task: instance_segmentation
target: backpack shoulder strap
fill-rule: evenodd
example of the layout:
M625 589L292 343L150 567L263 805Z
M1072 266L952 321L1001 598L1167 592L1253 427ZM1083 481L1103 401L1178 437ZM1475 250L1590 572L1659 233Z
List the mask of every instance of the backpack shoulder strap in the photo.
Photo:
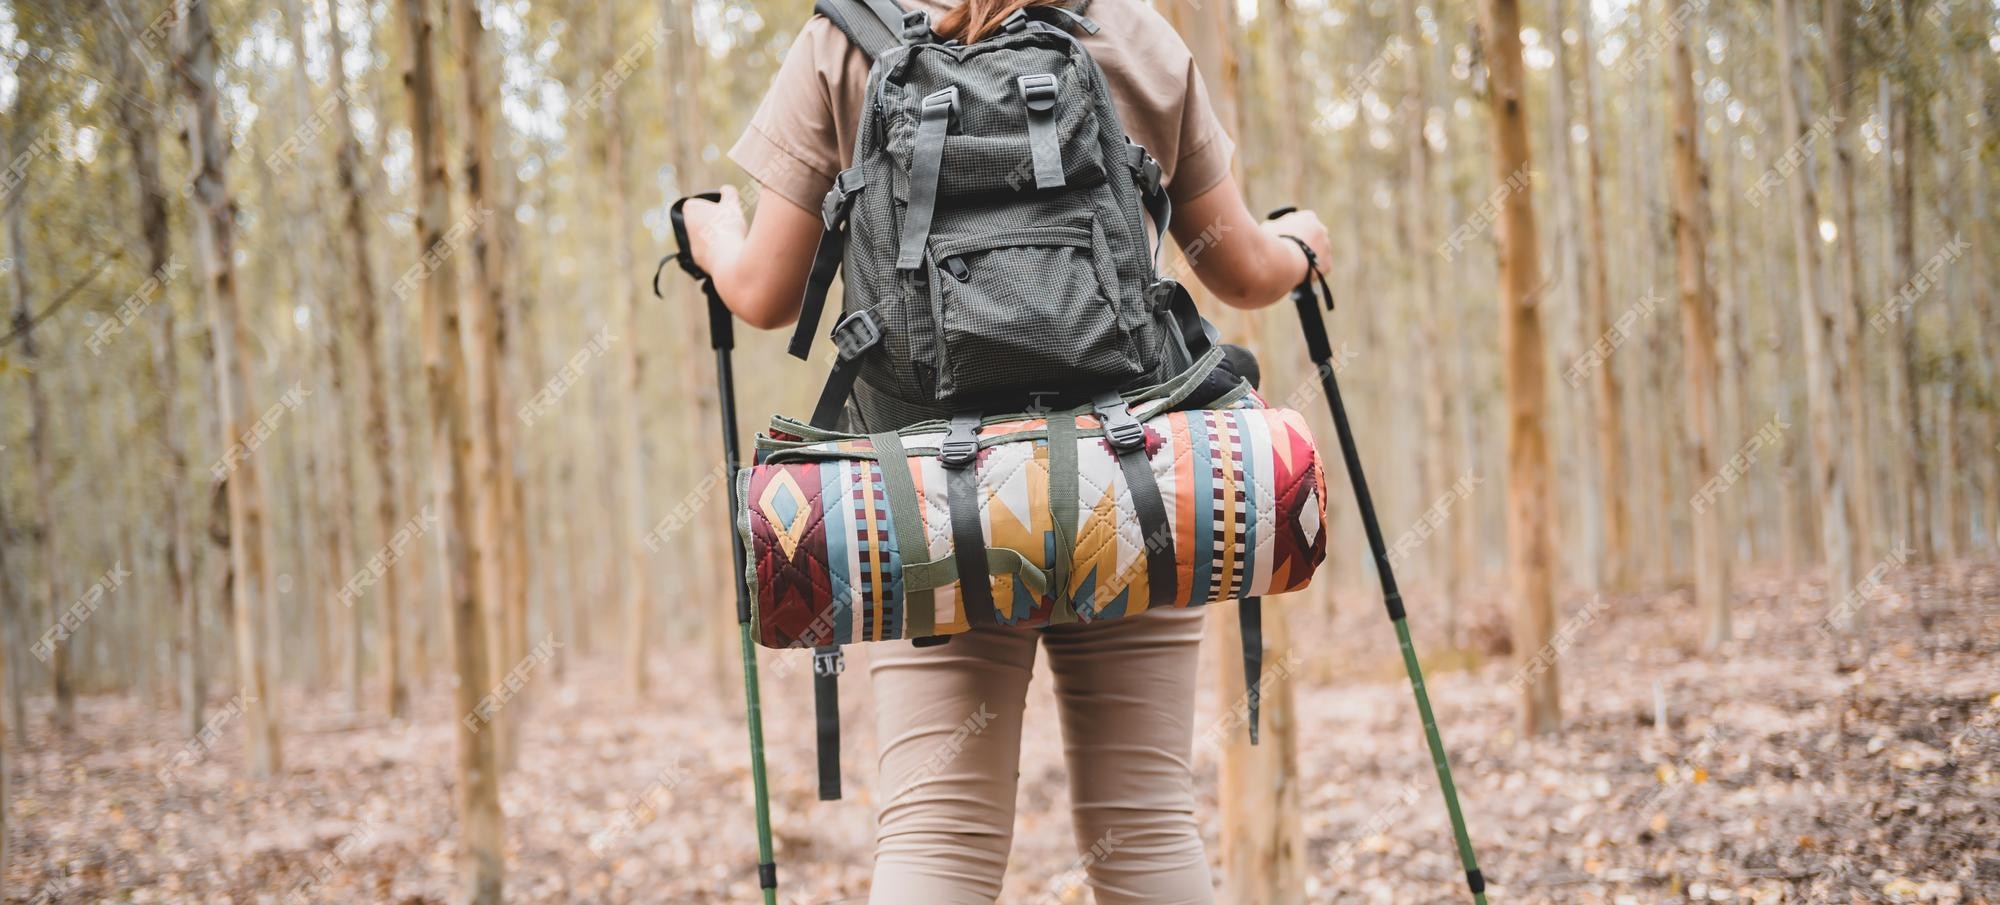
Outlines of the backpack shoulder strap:
M872 61L884 51L901 43L904 24L905 9L895 0L815 0L814 12L827 18L858 48Z

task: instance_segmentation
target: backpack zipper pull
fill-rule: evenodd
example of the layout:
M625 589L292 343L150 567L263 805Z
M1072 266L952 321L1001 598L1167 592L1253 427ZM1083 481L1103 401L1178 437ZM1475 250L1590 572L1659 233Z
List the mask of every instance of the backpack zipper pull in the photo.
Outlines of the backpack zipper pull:
M945 259L943 263L946 270L954 279L962 283L969 282L970 276L969 268L960 256L954 256Z

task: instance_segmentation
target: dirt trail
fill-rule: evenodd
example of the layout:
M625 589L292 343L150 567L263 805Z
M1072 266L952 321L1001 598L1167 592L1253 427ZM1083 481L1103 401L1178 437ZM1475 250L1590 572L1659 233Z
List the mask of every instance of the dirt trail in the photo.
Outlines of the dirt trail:
M1724 658L1698 654L1690 604L1678 596L1569 603L1575 642L1561 660L1567 732L1559 739L1517 739L1509 668L1497 659L1439 657L1464 667L1432 676L1432 691L1495 903L1856 902L2000 903L2000 566L1981 565L1897 575L1899 595L1870 604L1877 644L1866 668L1843 672L1814 626L1830 605L1822 589L1754 576L1739 587L1737 642ZM15 805L5 902L381 902L416 905L450 901L450 696L438 685L417 697L418 719L407 726L342 716L339 695L285 694L286 772L274 783L245 780L239 729L219 704L213 748L181 738L170 709L110 696L82 700L79 738L58 744L35 709L28 749L9 753ZM754 901L754 844L737 688L706 688L705 670L662 662L660 702L642 708L621 700L611 658L575 654L565 681L539 676L519 770L505 778L511 903L741 903ZM1375 601L1353 593L1330 625L1297 605L1294 637L1343 639L1318 648L1298 679L1311 903L1467 902L1410 699ZM874 738L866 693L847 694L847 802L814 802L807 664L766 658L767 726L785 905L865 898L872 827ZM1060 757L1038 756L1022 779L1014 858L1003 902L1087 902L1087 892L1059 882L1075 862ZM1060 750L1046 672L1034 683L1025 745L1041 753ZM1206 822L1214 824L1214 763L1199 760ZM1199 726L1222 711L1210 694ZM859 689L865 654L849 666Z

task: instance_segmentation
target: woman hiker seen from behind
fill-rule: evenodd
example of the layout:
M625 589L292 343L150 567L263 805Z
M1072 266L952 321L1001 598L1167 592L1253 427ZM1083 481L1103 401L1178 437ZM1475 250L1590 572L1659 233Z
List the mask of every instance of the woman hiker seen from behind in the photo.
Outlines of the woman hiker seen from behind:
M1308 274L1304 246L1330 260L1326 229L1310 210L1259 222L1229 172L1235 142L1222 130L1187 47L1166 21L1140 0L1101 0L1059 8L1045 0L903 0L906 26L893 35L875 15L888 1L837 0L805 25L731 156L762 188L747 226L731 187L720 204L697 200L684 207L693 254L735 316L764 330L815 319L825 280L809 280L829 214L862 219L872 203L896 227L886 235L844 234L880 249L879 259L847 254L846 295L876 299L867 355L845 414L850 430L882 431L953 413L936 409L949 395L984 393L993 414L1025 410L1036 400L1005 395L1035 375L1118 374L1135 359L1154 369L1121 385L1155 383L1187 365L1145 320L1166 307L1117 288L1144 259L1117 251L1153 241L1154 224L1119 220L1124 185L1153 190L1201 285L1231 307L1260 308L1281 298ZM974 628L933 647L894 641L873 648L869 671L881 754L872 905L988 905L1000 897L1013 829L1025 695L1038 647L1046 648L1060 715L1078 853L1115 843L1115 855L1085 859L1089 884L1099 905L1211 904L1215 898L1196 813L1192 761L1195 684L1204 609L1161 607L1120 619L1025 630L999 625ZM968 68L993 67L998 56L971 61L997 40L1031 31L1081 43L1073 65L970 82L961 88L870 97L871 48L904 70L955 65L936 47L913 53L910 42L946 45ZM900 304L946 281L948 304L966 306L939 323ZM1003 352L1036 302L1056 309L1031 316L1064 325ZM955 757L935 756L976 712L986 724L961 738ZM858 142L867 158L879 143L890 161L873 170L855 157ZM1137 151L1095 141L1121 127ZM1111 100L1102 117L1088 103L1099 83ZM1130 304L1118 319L1085 307ZM895 117L868 104L899 104Z

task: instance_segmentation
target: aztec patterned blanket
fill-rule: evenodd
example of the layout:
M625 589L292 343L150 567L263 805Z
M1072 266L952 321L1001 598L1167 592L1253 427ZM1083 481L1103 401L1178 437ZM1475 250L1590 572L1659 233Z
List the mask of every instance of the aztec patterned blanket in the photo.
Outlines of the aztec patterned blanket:
M945 466L938 455L947 427L936 422L889 434L859 435L816 431L782 418L759 441L766 463L739 471L737 529L744 538L756 639L767 648L807 647L954 634L972 627L960 600ZM1122 469L1096 415L1079 410L1040 417L1014 416L981 424L975 474L997 623L1022 628L1137 615L1152 605L1145 543ZM1247 391L1223 408L1163 412L1166 399L1133 407L1146 426L1146 451L1169 521L1177 570L1172 606L1183 607L1297 590L1306 586L1325 555L1325 483L1317 449L1300 413L1268 407Z

